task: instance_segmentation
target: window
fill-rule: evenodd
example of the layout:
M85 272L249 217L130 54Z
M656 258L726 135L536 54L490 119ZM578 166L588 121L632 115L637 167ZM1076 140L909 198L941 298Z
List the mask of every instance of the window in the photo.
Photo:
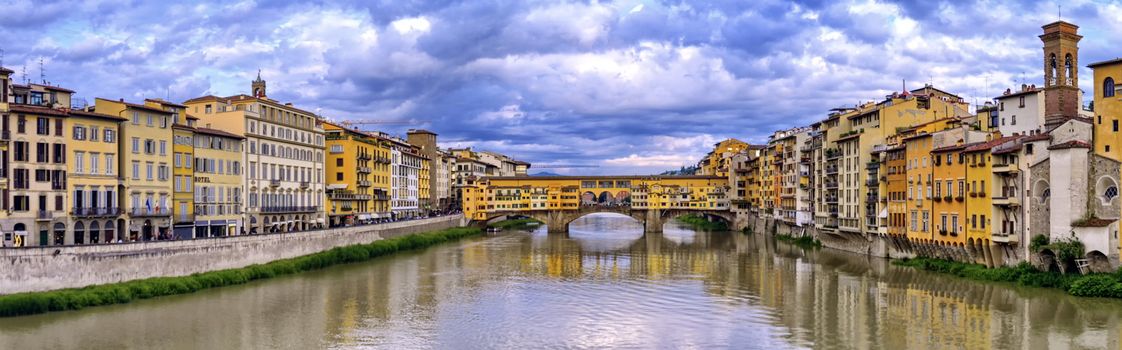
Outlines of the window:
M139 161L132 161L132 178L136 180L140 179L140 170Z
M336 162L336 166L340 166L340 167L344 165L344 161L343 158L337 158Z
M50 135L50 122L49 118L43 117L37 117L37 128L36 133L39 135Z
M137 125L139 124L139 120L140 116L139 117L139 112L135 111L133 111L131 121L132 119L132 124Z
M1114 186L1111 186L1106 189L1104 196L1108 201L1114 200L1112 199L1118 196L1118 188Z
M27 132L26 131L26 117L22 115L19 115L17 121L17 132L22 134Z
M131 145L131 149L133 154L139 153L139 138L137 137L133 137L132 140Z
M1115 96L1115 85L1114 81L1112 77L1107 77L1103 83L1103 97L1111 97Z
M49 145L46 143L39 142L41 143L37 143L37 154L36 161L39 163L49 163Z
M1019 107L1021 108L1025 107L1025 96L1020 96L1019 99Z
M84 152L75 152L75 172L80 174L85 172L84 171L84 156L85 156Z
M81 126L74 126L73 129L73 139L78 140L85 140L86 138L86 128Z
M153 126L153 115L151 114L145 114L146 118L146 125L150 127Z
M103 137L104 142L111 143L115 142L115 130L105 129L104 132L104 139Z
M342 181L344 178L344 176L342 172L337 172L336 175L336 180L338 181Z
M29 150L28 143L23 141L18 141L14 142L15 149L14 160L21 161L25 162L29 160Z
M150 181L153 180L153 176L154 164L151 162L147 162L145 165L145 172L146 176L145 179Z
M1112 131L1114 132L1118 132L1119 130L1119 121L1117 120L1113 120L1112 123Z
M166 155L166 140L160 140L159 143L159 154L162 156Z
M1012 116L1011 117L1011 123L1009 124L1013 125L1016 125L1016 116L1014 115Z
M174 167L178 168L182 167L182 154L177 152L175 153L174 154Z
M98 141L99 133L99 128L96 126L91 126L89 129L89 140L92 141Z
M92 153L90 156L90 173L93 174L97 174L99 173L99 169L100 155L96 153Z
M114 173L114 155L112 154L106 154L105 157L105 174L108 175L113 175Z

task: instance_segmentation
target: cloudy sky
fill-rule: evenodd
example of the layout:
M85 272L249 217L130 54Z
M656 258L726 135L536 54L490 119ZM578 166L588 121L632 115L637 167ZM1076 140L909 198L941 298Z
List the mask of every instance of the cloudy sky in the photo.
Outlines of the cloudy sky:
M730 137L761 143L772 130L808 124L823 117L829 108L881 98L906 82L911 89L929 82L975 102L1022 82L1041 83L1040 25L1057 20L1057 2L825 1L787 2L759 0L664 2L638 0L577 2L510 0L431 1L395 0L314 3L302 1L220 1L132 2L91 0L75 2L0 0L0 46L5 66L39 81L39 59L43 59L47 81L77 90L80 99L168 97L178 101L207 94L226 95L246 93L259 68L269 85L269 96L337 120L412 120L419 126L439 133L442 145L499 151L538 164L532 172L634 174L657 172L696 162L715 142ZM1092 92L1087 63L1122 56L1122 52L1108 49L1110 29L1122 28L1122 5L1108 2L1063 1L1062 17L1081 26L1081 88ZM599 166L576 169L543 168L551 164ZM410 125L383 128L399 135Z

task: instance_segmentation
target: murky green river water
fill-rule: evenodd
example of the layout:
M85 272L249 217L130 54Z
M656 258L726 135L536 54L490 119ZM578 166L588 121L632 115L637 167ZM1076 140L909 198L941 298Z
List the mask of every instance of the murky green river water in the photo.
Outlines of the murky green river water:
M1072 298L1056 291L980 283L892 266L886 261L831 251L808 252L756 235L698 232L670 223L663 234L643 234L641 227L629 218L593 215L574 222L568 235L520 232L507 232L351 265L243 285L121 305L0 320L0 349L254 349L383 348L387 349L678 348L781 349L785 348L922 349L932 348L1001 349L1119 348L1122 301Z

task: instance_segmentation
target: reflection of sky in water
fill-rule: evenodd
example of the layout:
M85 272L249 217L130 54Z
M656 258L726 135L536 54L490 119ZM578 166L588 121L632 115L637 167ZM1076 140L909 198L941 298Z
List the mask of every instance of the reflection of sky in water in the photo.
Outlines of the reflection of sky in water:
M577 242L583 251L600 252L616 251L627 248L636 241L643 238L644 232L642 224L630 217L619 214L602 213L588 215L573 221L569 227L568 238Z

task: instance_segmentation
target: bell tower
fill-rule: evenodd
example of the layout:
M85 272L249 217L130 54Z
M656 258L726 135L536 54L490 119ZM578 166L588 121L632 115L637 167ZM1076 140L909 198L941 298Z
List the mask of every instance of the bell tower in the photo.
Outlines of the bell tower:
M1039 36L1043 44L1044 61L1045 113L1045 118L1062 117L1076 117L1082 102L1078 82L1078 43L1083 37L1077 34L1078 26L1064 21L1056 21L1042 27L1044 33Z
M266 82L261 77L261 72L259 68L258 74L256 80L252 81L251 87L252 95L255 97L262 98L266 98Z

